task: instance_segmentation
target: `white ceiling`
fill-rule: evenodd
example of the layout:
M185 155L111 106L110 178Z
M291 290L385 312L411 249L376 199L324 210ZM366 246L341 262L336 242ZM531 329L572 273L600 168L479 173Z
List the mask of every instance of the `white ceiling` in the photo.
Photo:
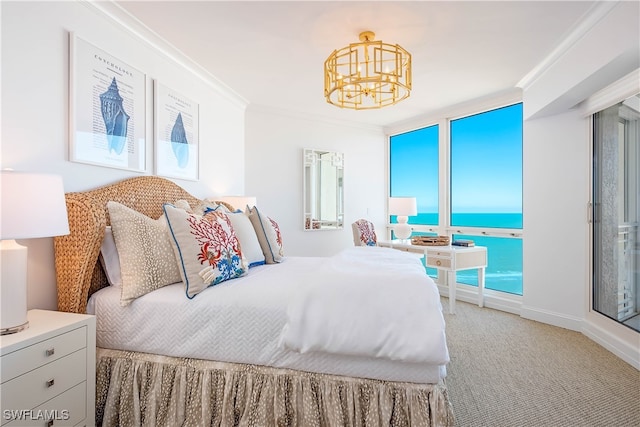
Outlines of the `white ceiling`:
M253 105L340 120L383 126L400 122L466 101L510 90L545 60L584 18L596 2L568 1L407 1L358 1L352 2L320 1L117 1L121 7L228 86ZM358 34L365 30L375 31L377 40L402 46L413 55L413 89L410 98L396 105L379 110L365 111L344 110L326 103L323 94L323 62L331 52L358 40Z

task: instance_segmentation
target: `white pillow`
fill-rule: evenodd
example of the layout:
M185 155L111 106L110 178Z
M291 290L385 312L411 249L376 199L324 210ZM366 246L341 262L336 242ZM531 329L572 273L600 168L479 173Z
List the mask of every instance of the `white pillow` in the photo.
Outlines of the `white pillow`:
M118 287L122 286L121 268L117 250L111 226L107 226L105 229L105 235L101 246L99 258L107 279L110 285Z
M186 212L166 203L163 207L168 224L170 239L184 284L187 297L192 298L208 287L232 279L245 275L248 271L248 263L242 252L240 244L230 219L224 212L215 209L202 216Z
M226 212L231 222L236 235L240 243L242 254L246 257L249 264L249 268L265 264L265 256L262 250L254 228L248 216L244 212Z

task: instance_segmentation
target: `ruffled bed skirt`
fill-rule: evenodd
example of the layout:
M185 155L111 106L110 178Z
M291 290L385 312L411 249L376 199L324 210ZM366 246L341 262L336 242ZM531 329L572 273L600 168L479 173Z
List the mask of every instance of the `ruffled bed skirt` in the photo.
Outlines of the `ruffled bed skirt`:
M417 384L346 377L259 366L163 356L97 348L96 425L113 426L253 426L259 427L278 426L367 426L452 426L454 419L444 382L437 384Z

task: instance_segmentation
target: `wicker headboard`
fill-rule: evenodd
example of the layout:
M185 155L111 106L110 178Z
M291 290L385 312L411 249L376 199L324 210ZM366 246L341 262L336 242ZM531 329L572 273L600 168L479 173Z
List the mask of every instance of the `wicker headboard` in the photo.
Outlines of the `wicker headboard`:
M143 176L128 179L85 192L66 193L66 197L70 234L54 238L55 261L58 296L58 310L68 312L85 313L87 301L90 295L108 284L105 275L98 259L105 228L110 222L106 205L108 201L116 201L152 218L158 218L163 214L162 205L183 199L194 205L200 201L172 181L154 176Z

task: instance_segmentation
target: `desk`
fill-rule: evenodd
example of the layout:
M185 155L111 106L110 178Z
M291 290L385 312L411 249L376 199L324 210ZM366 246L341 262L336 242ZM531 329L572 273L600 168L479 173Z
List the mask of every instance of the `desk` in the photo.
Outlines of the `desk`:
M469 247L453 246L431 246L415 245L411 244L409 240L405 241L397 240L378 240L378 245L382 247L387 247L417 253L424 254L426 258L426 266L447 272L447 281L449 293L449 310L451 314L455 314L456 286L456 272L461 270L478 269L478 306L483 307L483 293L485 281L485 269L487 265L487 248L480 246Z

